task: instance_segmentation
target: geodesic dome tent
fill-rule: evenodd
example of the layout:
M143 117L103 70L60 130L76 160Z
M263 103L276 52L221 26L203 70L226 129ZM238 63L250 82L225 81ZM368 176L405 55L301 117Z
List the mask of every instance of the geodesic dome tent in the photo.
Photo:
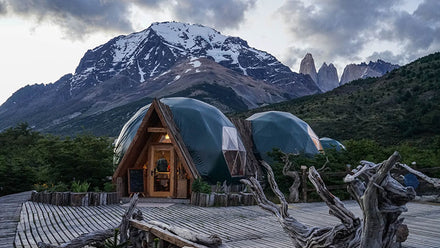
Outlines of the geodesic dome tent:
M189 98L177 97L175 98L166 98L160 99L160 102L168 106L172 113L172 117L174 122L186 148L200 176L214 184L217 182L229 181L234 177L244 176L246 160L246 152L242 142L236 129L227 117L218 109L204 102ZM128 149L145 116L151 105L147 105L139 110L124 126L115 144L115 157L114 162L118 164Z
M252 126L252 136L255 147L260 156L266 161L273 161L267 154L267 152L271 152L273 148L277 148L286 153L292 153L296 154L303 153L309 155L317 154L322 148L318 137L307 123L290 113L277 111L269 111L267 112L257 113L248 118Z
M345 146L343 144L336 140L327 137L323 137L319 139L324 150L329 149L336 149L337 151L346 150Z

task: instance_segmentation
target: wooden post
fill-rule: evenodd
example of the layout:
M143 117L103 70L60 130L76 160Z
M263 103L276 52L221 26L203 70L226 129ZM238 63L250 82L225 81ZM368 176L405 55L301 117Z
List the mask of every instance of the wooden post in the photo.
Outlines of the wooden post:
M121 199L123 197L124 185L123 178L121 177L117 177L116 182L116 190L118 195L118 199Z
M302 188L303 202L305 202L306 203L308 199L307 194L307 166L303 165L301 166L302 174Z

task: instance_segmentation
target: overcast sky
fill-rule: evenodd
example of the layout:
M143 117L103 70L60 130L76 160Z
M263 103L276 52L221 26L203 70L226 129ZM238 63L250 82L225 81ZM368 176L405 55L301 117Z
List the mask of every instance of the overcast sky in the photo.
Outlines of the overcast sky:
M177 21L200 24L214 28L226 35L238 36L248 41L250 46L269 52L296 72L299 70L299 62L307 52L312 53L318 70L323 62L334 63L340 77L346 64L380 59L402 65L420 57L440 50L440 0L295 0L291 1L275 0L135 0L131 1L97 0L0 0L0 29L1 33L0 54L0 105L19 88L29 84L54 82L66 73L73 73L81 58L86 51L106 42L116 36L142 30L149 27L152 22Z

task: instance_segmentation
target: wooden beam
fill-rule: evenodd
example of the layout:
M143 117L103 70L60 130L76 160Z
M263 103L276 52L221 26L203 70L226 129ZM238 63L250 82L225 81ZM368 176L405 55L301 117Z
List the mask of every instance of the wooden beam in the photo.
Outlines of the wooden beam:
M179 247L186 247L184 246L199 248L207 248L207 246L201 245L182 238L172 233L157 226L147 223L144 221L139 221L131 219L130 221L130 225L140 230L141 230L152 233L155 236Z
M162 127L148 127L148 132L155 133L167 133L167 129Z

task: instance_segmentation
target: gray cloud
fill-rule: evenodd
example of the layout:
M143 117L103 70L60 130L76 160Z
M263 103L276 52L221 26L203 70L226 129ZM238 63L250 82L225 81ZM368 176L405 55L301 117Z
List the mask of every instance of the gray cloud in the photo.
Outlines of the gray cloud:
M395 55L393 52L386 50L388 51L379 52L375 52L366 58L367 60L366 62L372 61L376 61L379 59L389 62L390 61L404 61L407 59L404 54ZM402 65L401 63L400 65Z
M5 15L7 13L6 4L5 2L1 1L0 2L0 16L3 15Z
M130 1L108 0L0 0L0 14L5 14L7 9L9 14L16 14L24 16L36 18L37 22L51 22L63 28L64 32L71 38L79 38L92 32L99 31L106 31L129 32L133 31L132 24L130 20L130 8L134 6L142 7L148 11L161 11L166 8L171 12L175 20L203 24L209 26L220 28L237 28L244 19L244 15L246 11L254 7L256 0L217 0L213 1L199 0L138 0Z
M376 57L380 55L387 56L390 62L402 64L432 50L439 49L439 47L435 47L438 43L440 20L439 16L440 2L436 0L427 0L421 3L413 14L403 11L397 11L400 1L392 0L363 0L349 1L341 0L327 1L311 0L306 4L300 0L292 0L285 3L278 11L289 26L289 32L298 47L314 49L319 51L313 56L329 62L337 58L348 60L353 60L359 57L364 48L369 49L376 41L388 41L404 48L405 56L395 55L388 52L375 52L369 57ZM301 53L296 56L303 56Z
M407 52L418 54L424 50L439 49L440 47L432 47L440 42L440 2L433 0L427 0L420 4L414 13L410 14L406 12L399 13L393 20L393 25L394 29L391 31L389 36L384 36L384 38L389 38L389 40L396 40L404 43L405 49Z
M101 30L124 31L122 32L132 31L132 27L130 21L126 18L129 14L128 5L124 1L108 0L110 1L94 0L70 0L66 1L62 0L8 0L8 10L16 14L35 17L40 22L45 21L49 21L63 28L66 34L70 36L79 38L88 33Z
M174 16L180 20L210 25L217 28L237 28L244 18L244 13L255 5L255 0L224 0L220 1L192 0L179 0L173 10Z
M431 22L436 23L438 29L440 22L440 2L437 0L426 0L418 6L418 7L414 13L414 15L418 17L423 20Z
M170 10L175 20L179 21L196 23L216 28L237 28L244 19L245 12L255 6L256 0L181 0L177 1L167 0L137 0L135 4L151 9L156 9L165 8Z

